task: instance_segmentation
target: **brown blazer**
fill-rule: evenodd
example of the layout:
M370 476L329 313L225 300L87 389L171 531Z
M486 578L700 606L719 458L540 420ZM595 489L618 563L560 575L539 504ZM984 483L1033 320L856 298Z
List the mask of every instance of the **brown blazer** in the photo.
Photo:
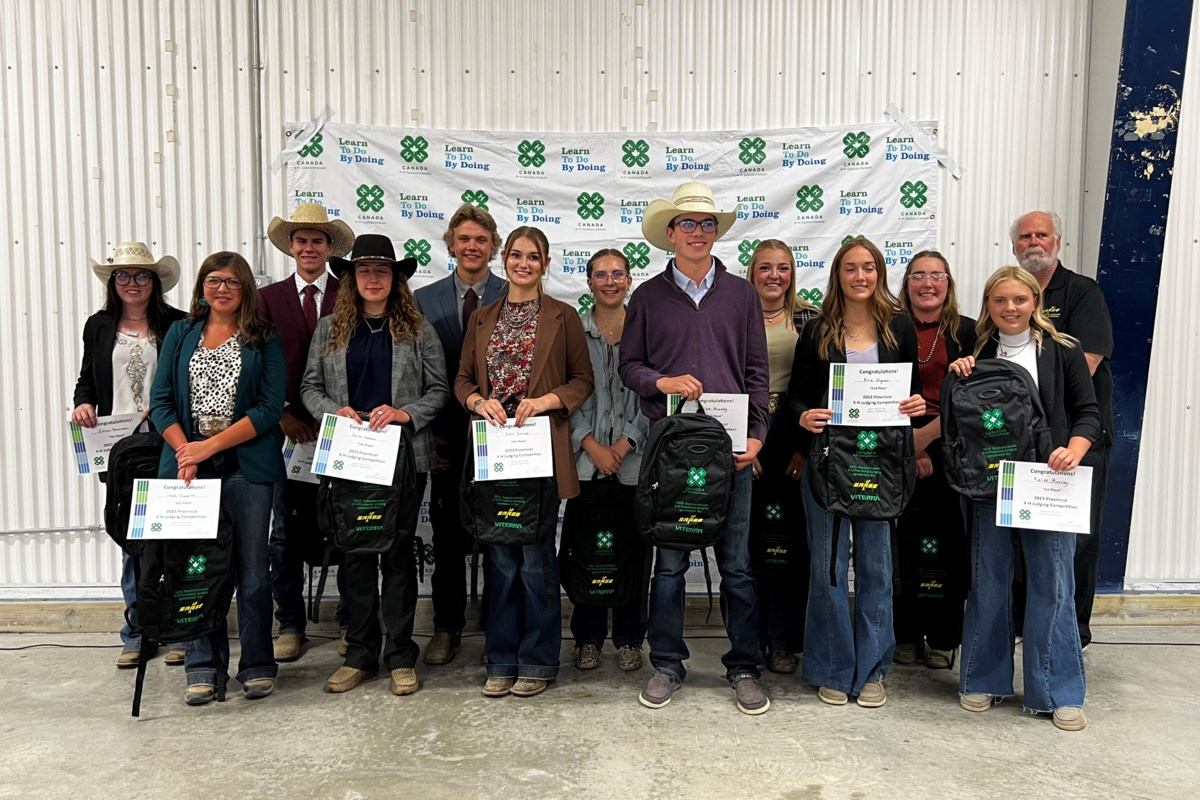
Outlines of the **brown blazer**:
M577 312L570 306L543 293L539 314L535 346L527 396L536 398L551 392L560 398L565 408L549 412L556 478L560 497L564 499L578 496L580 489L571 445L570 416L593 391L594 379L584 331ZM487 344L498 322L502 305L506 300L502 298L475 311L468 321L454 393L462 406L473 392L488 398L490 391L486 358ZM481 418L472 413L472 420Z

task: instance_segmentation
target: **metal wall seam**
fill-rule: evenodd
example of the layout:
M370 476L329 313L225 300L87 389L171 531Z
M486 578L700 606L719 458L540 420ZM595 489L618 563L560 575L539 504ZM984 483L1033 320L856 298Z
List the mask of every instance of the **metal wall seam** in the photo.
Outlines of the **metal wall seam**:
M1173 112L1179 114L1171 200L1168 215L1155 325L1155 345L1152 352L1125 579L1127 589L1200 589L1200 538L1196 534L1200 511L1200 462L1194 456L1200 439L1200 371L1195 354L1200 337L1200 321L1195 310L1195 299L1200 293L1200 134L1200 13L1193 12L1183 95Z

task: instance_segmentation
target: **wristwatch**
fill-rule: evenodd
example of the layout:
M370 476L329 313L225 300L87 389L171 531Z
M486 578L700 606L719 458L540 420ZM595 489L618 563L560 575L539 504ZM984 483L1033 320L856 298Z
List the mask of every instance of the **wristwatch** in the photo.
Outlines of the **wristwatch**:
M484 402L485 402L485 398L481 396L480 398L473 403L471 409L473 413L476 413L479 406Z

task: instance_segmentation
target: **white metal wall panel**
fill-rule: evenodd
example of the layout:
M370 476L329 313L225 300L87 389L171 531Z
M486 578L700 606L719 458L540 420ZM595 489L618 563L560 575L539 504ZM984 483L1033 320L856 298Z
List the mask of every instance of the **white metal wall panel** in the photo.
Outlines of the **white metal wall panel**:
M1196 313L1196 298L1200 296L1200 73L1200 13L1193 13L1182 103L1173 110L1180 114L1172 188L1158 298L1154 348L1151 360L1125 582L1130 589L1200 589L1200 538L1197 534L1200 517L1200 463L1195 456L1200 436L1200 361L1196 360L1200 337L1200 318Z
M0 530L88 526L99 521L99 501L92 482L73 478L59 419L68 411L83 320L99 303L102 289L86 271L86 256L104 257L118 239L141 238L181 258L187 287L202 256L220 248L255 254L267 221L288 207L284 176L259 169L259 158L269 164L282 145L284 122L313 118L328 104L341 122L493 130L693 130L838 124L880 120L891 101L914 119L939 119L943 144L968 170L963 180L943 182L942 245L961 277L964 308L974 310L984 275L1010 259L1005 229L1013 216L1032 207L1054 207L1066 218L1067 256L1079 226L1089 13L1088 0L989 2L940 0L580 0L340 0L132 0L10 0L0 16L3 57L0 182L13 210L0 217L0 251L10 265L51 265L51 269L17 270L0 300L0 335L31 346L6 348L0 399L19 424L0 426ZM101 584L115 577L113 549L89 534L0 535L0 586ZM260 43L262 143L256 152L253 100L255 31ZM288 271L286 259L268 246L265 270L278 278ZM265 184L265 203L255 203L258 180Z

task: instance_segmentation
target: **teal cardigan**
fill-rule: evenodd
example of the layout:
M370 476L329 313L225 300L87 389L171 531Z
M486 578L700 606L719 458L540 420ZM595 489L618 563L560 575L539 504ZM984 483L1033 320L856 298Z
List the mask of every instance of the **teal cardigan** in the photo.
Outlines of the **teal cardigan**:
M285 390L285 363L282 342L272 329L257 350L244 345L241 349L241 368L236 397L233 422L248 417L259 435L235 448L240 469L247 481L258 484L271 483L286 478L282 456L282 435L279 425L284 406ZM173 424L180 424L189 442L197 439L193 426L189 364L191 356L199 345L204 319L184 319L173 324L167 334L159 355L159 363L152 388L150 417L157 430L165 431ZM173 447L164 443L159 469L159 478L177 478L178 468Z

